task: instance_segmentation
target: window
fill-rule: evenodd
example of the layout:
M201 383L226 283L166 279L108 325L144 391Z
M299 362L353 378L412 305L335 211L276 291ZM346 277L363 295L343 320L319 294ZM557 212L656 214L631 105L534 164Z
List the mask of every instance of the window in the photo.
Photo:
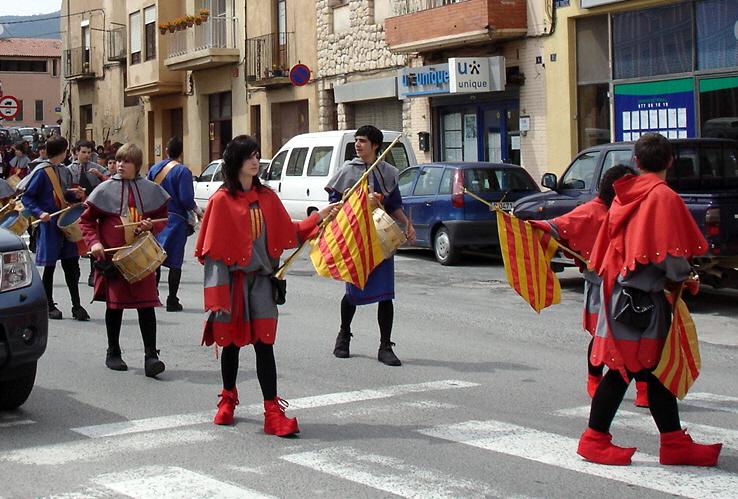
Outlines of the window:
M699 70L725 68L738 66L738 40L735 29L735 23L738 18L738 3L733 0L702 0L696 4L696 29L697 65Z
M42 100L36 100L35 103L35 121L43 122L44 118L44 101Z
M430 167L420 171L420 176L413 192L413 195L418 196L425 196L437 194L441 179L444 169L439 167Z
M500 190L504 192L521 192L536 191L537 189L534 181L526 174L520 171L510 170L507 169L503 170L496 170L495 173Z
M579 148L583 149L596 145L610 142L610 109L609 86L610 75L609 62L609 34L608 19L606 15L577 19L577 79L579 85L577 89L577 115Z
M88 68L91 60L91 45L90 30L89 21L83 21L83 23L87 23L81 26L81 36L83 47L83 63L88 65Z
M220 166L214 174L212 180L214 182L223 182L224 180L224 175L222 165Z
M464 172L464 185L466 189L477 194L496 192L500 192L500 189L495 171L490 169L481 169L476 168L472 169L466 169Z
M142 38L141 27L141 15L140 11L129 14L129 40L130 64L136 64L141 62Z
M399 169L399 171L403 171L410 166L408 156L404 144L398 142L386 156L383 160ZM346 146L344 158L345 162L357 157L357 156L353 142L349 142ZM380 153L390 145L391 141L384 141L381 147Z
M400 192L403 197L409 196L412 191L412 187L415 181L416 176L419 170L416 166L405 170L399 175L398 183L398 187Z
M630 166L632 165L633 153L630 149L625 150L615 150L609 151L606 155L604 159L603 166L603 172L617 165L623 165Z
M306 157L307 157L308 148L296 148L292 150L285 174L287 176L300 176L302 175Z
M443 175L440 183L439 194L452 194L453 188L453 183L455 176L456 169L450 168L446 168Z
M0 60L0 72L32 72L37 73L47 72L47 61L43 60L11 60Z
M279 153L272 161L268 170L265 180L280 180L281 178L282 172L288 151L286 150Z
M312 152L308 165L307 172L307 176L327 176L329 172L332 157L333 147L315 147Z
M214 162L209 164L205 170L200 174L198 181L201 182L207 182L211 181L215 172L218 168L220 163L218 162Z
M19 99L18 102L18 112L15 118L15 121L19 121L19 122L24 120L24 115L23 110L24 106L23 105L24 101Z
M52 65L51 76L54 77L58 77L59 75L59 62L60 64L60 60L55 58L51 60Z
M581 155L574 161L564 175L561 181L561 189L567 189L585 190L590 188L592 184L599 152L589 152Z
M151 6L144 9L144 26L145 48L145 60L147 61L156 58L156 6Z

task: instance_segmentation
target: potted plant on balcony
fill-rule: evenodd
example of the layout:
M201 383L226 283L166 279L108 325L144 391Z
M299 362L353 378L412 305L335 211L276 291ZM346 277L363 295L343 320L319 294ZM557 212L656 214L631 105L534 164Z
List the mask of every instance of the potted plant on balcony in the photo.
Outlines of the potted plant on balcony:
M206 22L208 19L210 15L210 13L209 9L205 8L201 8L199 11L199 14L203 22Z
M185 29L187 25L186 18L184 17L180 17L176 19L176 23L177 31L181 31Z
M191 27L193 26L195 21L195 17L193 16L187 15L189 16L185 16L185 19L187 27Z
M170 28L169 23L160 23L159 26L159 30L161 35L165 35L169 29Z
M199 16L192 16L194 20L194 23L199 26L200 25L201 25L203 21L202 17L198 15Z
M168 28L168 30L170 33L174 33L176 31L177 27L174 21L166 23Z

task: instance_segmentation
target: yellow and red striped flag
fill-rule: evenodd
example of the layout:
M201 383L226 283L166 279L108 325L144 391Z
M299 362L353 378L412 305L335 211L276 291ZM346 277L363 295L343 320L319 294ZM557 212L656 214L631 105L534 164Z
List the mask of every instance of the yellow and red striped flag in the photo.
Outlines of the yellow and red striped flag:
M558 243L548 233L533 227L530 223L498 210L497 215L497 225L502 256L508 281L511 287L537 312L553 304L560 303L560 284L550 267L550 263L558 247Z
M652 373L677 397L682 400L699 375L701 364L701 360L696 329L686 304L681 297L681 293L676 293L672 323L662 353L660 361Z
M383 256L368 199L368 181L366 177L361 184L349 195L336 217L325 228L318 238L314 241L310 256L316 272L320 275L353 284L363 290L370 273L381 263Z

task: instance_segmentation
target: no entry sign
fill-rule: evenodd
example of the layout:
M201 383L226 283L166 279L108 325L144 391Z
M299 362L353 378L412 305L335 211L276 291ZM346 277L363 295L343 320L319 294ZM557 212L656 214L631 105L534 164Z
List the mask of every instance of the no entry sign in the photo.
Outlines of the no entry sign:
M4 119L11 119L15 118L19 111L19 102L15 97L11 96L3 96L0 100L0 115Z
M293 66L290 70L289 75L290 80L294 86L303 86L307 84L310 80L311 72L310 68L304 64L298 63Z

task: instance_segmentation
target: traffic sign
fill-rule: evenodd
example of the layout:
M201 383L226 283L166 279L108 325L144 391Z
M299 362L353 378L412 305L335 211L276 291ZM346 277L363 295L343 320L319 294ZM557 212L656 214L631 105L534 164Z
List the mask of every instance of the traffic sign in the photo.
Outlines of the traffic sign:
M289 75L290 80L294 86L304 86L309 82L311 74L311 70L308 66L304 64L298 63L293 66L290 70Z
M15 97L11 96L3 96L0 100L0 116L4 119L11 119L15 118L19 111L20 106L18 101Z

